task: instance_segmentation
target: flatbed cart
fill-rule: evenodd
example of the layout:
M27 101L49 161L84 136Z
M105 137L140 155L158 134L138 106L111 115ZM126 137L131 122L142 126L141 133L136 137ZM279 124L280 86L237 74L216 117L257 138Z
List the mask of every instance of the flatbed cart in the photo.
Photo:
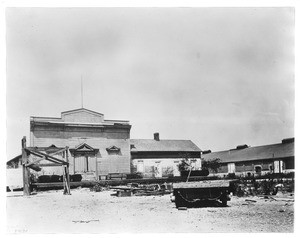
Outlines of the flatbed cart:
M230 199L229 195L230 185L230 180L204 180L206 181L189 182L173 183L173 195L171 199L176 204L176 208L181 207L191 207L195 206L201 202L206 201L210 201L214 200L215 201L220 200L223 206L227 206L227 203Z

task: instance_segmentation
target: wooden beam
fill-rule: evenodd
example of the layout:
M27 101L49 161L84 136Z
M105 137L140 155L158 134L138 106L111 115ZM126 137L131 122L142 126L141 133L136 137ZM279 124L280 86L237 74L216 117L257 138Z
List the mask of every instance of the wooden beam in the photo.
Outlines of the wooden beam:
M59 163L63 163L61 164L67 165L68 163L67 162L60 159L54 157L50 155L46 154L42 152L37 152L44 156L53 159L51 160L55 160Z
M55 152L49 154L52 156L66 151L67 149L68 148L64 148L62 149L61 149Z
M70 190L70 185L69 168L68 151L68 147L66 147L66 151L65 151L64 155L63 155L67 162L67 165L63 165L63 182L64 190L63 194L66 195L71 195Z
M64 164L62 167L63 171L63 194L66 195L67 193L67 187L66 176L66 172Z
M26 166L28 167L41 161L42 160L46 159L44 157L39 159L38 159L34 161L30 162L25 165Z
M35 151L29 149L25 149L30 153L39 157L44 157L45 160L48 160L55 163L66 164L68 164L65 161L61 160L49 155L45 154L41 152Z
M96 169L96 179L98 182L99 178L98 167L98 162L97 155L95 155L95 159L96 163L95 167Z
M38 172L38 171L42 171L41 170L40 166L36 165L37 164L33 164L29 166L25 166L28 167L29 167L29 168Z
M70 192L70 183L68 177L67 179L68 175L68 171L66 170L68 170L66 165L63 165L63 184L64 190L63 194L66 195L71 195Z
M66 147L66 151L65 152L67 165L66 168L66 179L67 185L66 183L67 187L67 194L70 195L71 195L70 190L70 181L69 168L69 164L68 151L68 147Z
M26 167L26 165L28 162L28 156L26 152L26 137L24 136L22 140L22 160L23 178L23 196L29 196L30 194L30 171L28 167Z
M61 166L63 165L56 163L45 163L43 164L39 164L40 167L54 167L57 166L55 167Z
M48 158L35 152L28 149L26 149L28 152L43 159L53 162L54 163L58 163L56 164L63 165L54 160Z

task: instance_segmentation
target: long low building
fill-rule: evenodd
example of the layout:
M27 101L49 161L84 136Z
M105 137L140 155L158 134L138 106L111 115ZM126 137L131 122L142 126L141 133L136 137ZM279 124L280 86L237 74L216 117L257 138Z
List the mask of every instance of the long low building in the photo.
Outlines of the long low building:
M218 170L217 175L222 176L227 176L228 174L243 175L241 176L263 175L269 173L285 173L294 172L294 138L287 139L283 139L281 143L260 146L250 147L246 145L242 145L238 146L234 149L227 150L223 151L212 152L209 150L203 151L202 158L205 160L220 159L221 165Z
M132 165L136 172L142 173L146 177L161 177L180 176L180 172L178 166L180 162L183 158L188 158L190 161L193 169L201 169L201 150L190 140L161 140L158 133L154 133L154 139L130 139Z

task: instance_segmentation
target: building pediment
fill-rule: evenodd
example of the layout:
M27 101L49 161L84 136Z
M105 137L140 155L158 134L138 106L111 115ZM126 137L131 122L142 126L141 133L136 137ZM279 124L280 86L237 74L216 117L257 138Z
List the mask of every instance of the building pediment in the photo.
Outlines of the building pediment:
M70 151L72 155L77 154L97 154L99 150L100 149L96 149L85 143L81 143L83 144L80 144L74 148L71 148Z
M104 120L104 115L100 113L89 110L84 108L79 108L81 109L77 109L63 112L61 114L62 121L67 122L72 122L91 123L102 123Z
M108 151L111 152L119 152L120 150L120 148L115 146L111 146L105 149Z

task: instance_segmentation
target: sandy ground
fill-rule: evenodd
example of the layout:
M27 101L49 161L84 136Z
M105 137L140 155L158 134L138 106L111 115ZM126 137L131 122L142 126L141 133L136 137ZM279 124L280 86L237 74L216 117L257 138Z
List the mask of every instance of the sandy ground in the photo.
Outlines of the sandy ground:
M72 195L63 195L61 190L43 191L29 197L23 197L21 192L7 192L7 233L14 233L120 233L127 232L142 233L165 232L172 233L183 232L187 233L194 232L293 232L294 216L294 202L288 201L294 198L287 195L276 196L277 200L254 197L232 197L228 203L228 207L219 207L215 206L198 208L192 208L185 210L177 210L174 203L170 202L170 195L158 196L145 196L121 197L111 196L114 191L92 192L85 188L71 190ZM246 199L256 200L256 202L247 202Z

